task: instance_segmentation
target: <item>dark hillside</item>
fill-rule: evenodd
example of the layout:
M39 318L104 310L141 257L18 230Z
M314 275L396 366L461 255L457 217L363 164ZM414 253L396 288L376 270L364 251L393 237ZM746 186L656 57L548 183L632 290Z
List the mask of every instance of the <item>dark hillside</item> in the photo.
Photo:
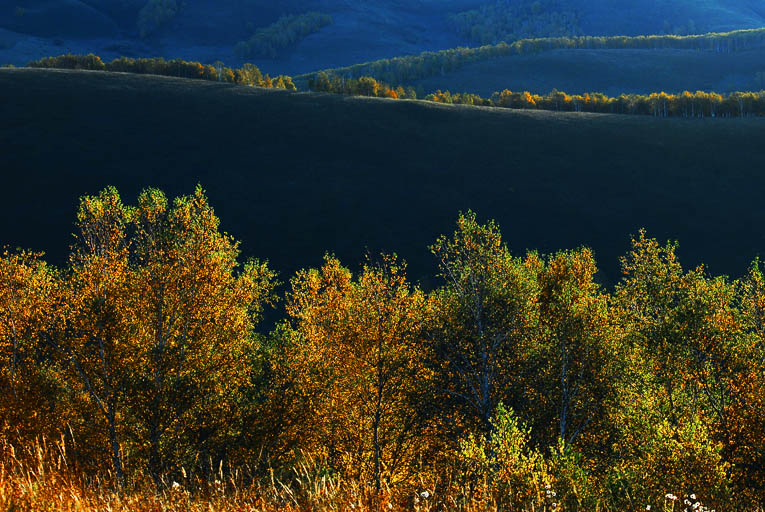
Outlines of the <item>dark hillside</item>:
M570 0L567 4L582 11L582 30L588 34L600 34L607 35L624 34L635 35L663 29L668 32L677 33L688 33L710 31L724 31L741 28L750 28L761 26L765 10L759 0L583 0Z
M677 92L702 90L723 93L737 91L762 90L765 86L765 50L758 49L729 53L674 49L621 49L577 50L556 50L535 55L514 55L470 64L453 72L416 81L411 84L430 92L436 89L475 93L485 96L504 89L542 93L557 89L572 94L591 92L600 92L613 96L625 93Z
M110 60L121 56L179 58L210 63L220 60L233 67L244 63L234 50L236 43L249 39L255 31L269 26L283 16L319 11L333 17L334 23L284 48L273 58L260 57L247 60L277 73L293 75L378 59L477 44L474 39L460 34L449 20L453 15L497 4L496 0L262 0L9 0L0 2L0 64L23 65L32 60L65 53L96 53ZM573 0L513 0L512 4L540 9L574 13L577 20L575 33L582 35L686 34L760 27L765 25L765 8L760 0ZM520 27L529 26L495 41L563 34L544 21L553 13L545 12L531 18L511 17ZM497 21L493 15L478 22L490 26Z
M4 181L0 206L0 243L48 251L50 260L61 263L66 254L78 196L115 184L131 203L141 188L158 185L170 195L190 192L197 182L204 184L226 230L242 241L244 253L268 259L283 273L308 265L318 265L324 251L333 251L348 264L360 261L365 249L395 251L408 260L414 277L431 275L434 267L426 247L439 234L451 231L457 211L472 208L483 218L496 218L513 249L537 248L544 252L585 244L594 248L607 282L618 277L618 257L628 249L628 236L644 225L654 237L680 239L683 261L690 266L703 259L714 273L741 274L752 259L765 248L765 210L762 205L765 122L761 120L657 120L653 118L499 110L287 92L161 77L83 72L20 69L0 71L0 148Z

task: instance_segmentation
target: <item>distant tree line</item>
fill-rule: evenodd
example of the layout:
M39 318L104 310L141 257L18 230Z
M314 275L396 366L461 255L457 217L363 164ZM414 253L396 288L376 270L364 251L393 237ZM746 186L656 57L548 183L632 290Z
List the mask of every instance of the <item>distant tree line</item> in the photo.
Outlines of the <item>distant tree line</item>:
M664 117L704 118L765 116L765 91L737 92L726 94L701 91L670 94L663 92L647 94L624 94L614 97L599 93L569 94L556 90L544 95L506 90L496 92L487 98L473 93L454 93L439 90L420 98L433 102L506 108L641 115ZM69 54L45 58L28 63L31 68L79 69L149 74L223 82L254 86L297 90L290 76L279 76L272 78L267 74L263 75L257 66L248 63L239 68L229 68L220 63L209 65L177 59L167 60L160 58L136 59L124 57L105 63L97 56L90 54L85 56ZM313 91L350 95L398 99L418 99L418 93L413 87L394 86L371 77L347 78L341 75L320 72L308 79L308 88Z
M282 17L276 22L266 27L258 29L249 40L239 42L235 47L235 52L241 59L256 57L262 57L275 58L279 51L295 44L309 35L318 31L325 26L333 24L332 16L318 12L309 12L298 15L291 15Z
M505 90L494 94L488 99L471 93L455 94L438 91L425 97L426 100L445 103L489 106L507 108L559 111L646 115L657 117L681 117L688 118L765 116L765 91L755 92L733 92L726 95L713 92L698 91L673 94L662 92L647 94L623 94L617 97L611 97L601 93L590 93L571 95L555 90L545 95Z
M537 54L541 52L562 49L686 49L722 52L732 52L765 47L765 28L741 30L724 33L711 33L696 35L602 36L555 37L519 40L512 43L502 43L474 48L458 48L433 52L425 52L415 56L408 56L385 59L344 67L325 70L326 73L353 78L368 76L393 84L406 84L416 80L439 75L454 71L468 64L513 55ZM316 75L313 73L296 77L306 79Z
M394 87L368 76L357 78L346 78L336 74L328 74L324 72L320 72L308 80L308 88L313 91L318 92L328 92L347 95L377 97L396 99L417 99L417 91L412 87L405 87L400 86Z
M248 63L239 68L229 68L218 62L213 65L178 59L166 60L162 58L135 58L121 57L107 63L103 62L100 57L92 54L86 55L67 54L55 57L48 57L28 63L29 67L39 68L74 69L148 74L233 83L245 85L292 90L297 90L290 76L282 75L272 78L267 74L263 75L257 66Z
M462 38L476 44L493 44L503 41L513 41L525 38L573 36L579 32L579 15L572 11L562 10L559 0L528 0L520 2L510 2L506 0L498 0L493 3L487 4L476 9L449 15L449 24Z
M765 91L753 92L735 92L724 95L718 93L701 91L670 94L663 92L647 94L624 94L614 97L599 93L569 94L556 90L544 95L506 90L496 92L487 98L473 93L454 93L439 90L423 97L424 100L442 103L520 109L531 109L555 111L603 113L640 115L650 115L656 117L704 118L765 116ZM346 79L340 76L320 72L307 83L313 91L365 96L385 97L395 99L417 99L415 88L394 87L370 77L363 77L359 79Z

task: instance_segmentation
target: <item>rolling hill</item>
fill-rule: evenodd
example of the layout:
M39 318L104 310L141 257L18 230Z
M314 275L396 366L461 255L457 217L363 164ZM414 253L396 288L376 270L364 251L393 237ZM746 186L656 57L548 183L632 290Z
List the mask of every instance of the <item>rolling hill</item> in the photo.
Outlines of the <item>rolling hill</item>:
M619 276L618 257L628 249L629 235L644 227L659 239L680 239L680 255L688 266L704 261L714 273L742 274L751 260L765 249L765 211L762 207L765 119L702 120L654 119L649 117L518 111L268 90L220 83L117 73L21 69L0 69L0 145L4 182L0 204L0 243L46 251L54 264L65 262L78 196L115 184L130 203L143 187L159 186L170 195L189 193L198 182L206 188L225 229L241 241L244 254L268 259L284 278L297 268L319 264L325 251L334 252L350 266L362 260L365 251L395 251L410 263L410 273L427 286L435 265L426 248L439 234L451 232L458 210L474 209L481 219L496 218L514 252L535 249L545 252L585 245L595 249L605 283L613 283Z
M250 59L256 64L280 74L298 74L378 59L474 44L471 40L459 36L450 23L450 16L496 3L497 0L284 0L278 2L267 0L106 0L19 0L0 3L0 63L22 65L42 57L67 53L96 53L108 59L122 56L180 58L208 63L220 60L231 66L243 64L234 51L235 44L250 37L256 29L268 26L283 16L319 10L334 17L334 23L288 48L273 59ZM759 0L552 0L556 9L578 13L578 34L597 35L679 33L698 33L760 27L765 26L765 10ZM140 37L138 25L141 10L151 2L172 5L174 14L162 19L148 37ZM532 4L537 0L512 0L520 4ZM543 31L533 36L552 35Z
M488 97L494 92L506 89L544 94L554 89L574 94L589 92L600 92L612 96L628 93L643 94L660 91L671 93L702 90L723 93L738 91L758 91L765 88L765 49L755 49L731 53L674 49L618 49L586 50L556 50L535 55L516 55L475 63L445 74L413 81L408 84L428 93L438 89L474 93Z

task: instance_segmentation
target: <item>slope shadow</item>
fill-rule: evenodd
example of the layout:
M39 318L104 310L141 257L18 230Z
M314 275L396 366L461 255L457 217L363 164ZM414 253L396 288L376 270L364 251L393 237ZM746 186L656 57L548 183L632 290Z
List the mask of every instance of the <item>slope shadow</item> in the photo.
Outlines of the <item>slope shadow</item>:
M605 284L619 278L618 257L626 252L630 234L645 226L658 239L680 239L682 260L689 266L704 260L714 273L743 274L748 263L765 248L765 210L762 205L765 120L658 120L654 118L503 110L286 92L170 78L90 72L17 69L0 71L0 145L4 181L0 203L0 243L46 251L51 262L65 263L78 197L115 184L129 203L143 187L158 186L171 195L190 193L198 182L206 188L224 229L242 241L243 254L269 259L284 277L299 267L319 265L326 250L352 265L363 259L364 252L395 251L409 262L411 275L429 287L436 268L427 247L440 233L451 233L458 210L474 209L482 219L496 218L515 253L529 248L547 252L586 244L595 250Z

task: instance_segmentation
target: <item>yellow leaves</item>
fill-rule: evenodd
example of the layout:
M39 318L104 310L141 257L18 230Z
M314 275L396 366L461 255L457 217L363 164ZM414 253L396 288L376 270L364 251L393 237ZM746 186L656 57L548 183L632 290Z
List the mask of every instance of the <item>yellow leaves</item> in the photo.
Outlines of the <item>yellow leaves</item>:
M286 307L288 313L294 320L296 329L302 333L307 342L320 344L328 348L335 347L341 352L348 354L380 339L398 335L394 332L386 331L397 326L403 327L419 319L415 311L425 302L422 293L409 288L403 271L393 257L383 256L382 268L367 264L355 283L349 270L341 266L336 258L327 256L321 269L302 271L292 280L292 291L288 295Z
M424 98L428 101L450 104L481 105L519 109L540 109L544 110L651 115L658 117L680 117L693 118L716 117L741 117L764 114L761 107L763 92L736 92L723 96L719 94L700 91L693 93L687 91L677 94L669 94L663 91L644 95L634 94L624 94L614 98L598 92L571 95L555 90L545 95L534 94L528 91L514 92L506 89L492 94L490 98L483 98L476 94L445 91L439 89ZM326 73L320 72L313 78L309 78L309 87L313 90L345 94L400 98L406 97L401 87L394 89L370 76L365 76L359 79L345 79L345 75L332 75L332 82ZM410 92L407 97L415 97Z
M7 326L12 322L18 325L14 329L20 330L22 325L26 327L33 328L35 321L39 321L49 307L52 299L51 295L55 288L55 272L49 268L41 258L43 254L24 252L17 252L11 253L5 250L0 258L0 317L3 321L1 325Z
M59 327L61 292L57 273L41 259L42 255L28 252L10 252L6 250L0 256L0 362L0 438L10 440L27 440L39 435L53 434L58 427L57 422L67 415L56 388L55 375L41 361L45 353L43 336L46 330Z
M248 358L253 349L252 329L265 305L272 304L276 275L263 263L251 260L237 273L238 243L218 230L219 222L200 186L192 195L175 199L171 204L160 190L148 189L140 195L137 207L125 207L115 189L109 188L94 196L83 196L78 214L79 237L72 253L70 270L60 279L60 323L48 335L55 350L63 373L74 389L80 388L92 408L84 417L118 418L137 435L132 440L140 452L148 445L147 432L156 429L178 442L193 428L192 418L236 400L238 389L248 382ZM151 444L154 450L160 449L156 438Z
M367 483L374 473L393 486L419 472L418 460L449 458L449 441L467 436L462 455L470 463L505 458L483 468L500 482L523 481L513 492L530 500L542 474L541 461L529 446L552 446L564 437L556 467L574 482L612 477L640 493L687 478L715 492L726 470L741 489L762 473L754 468L765 445L762 360L765 346L765 281L758 261L741 281L710 277L703 265L686 272L676 258L676 244L661 244L640 231L623 261L624 277L612 294L597 285L595 257L590 249L512 256L495 222L480 224L472 211L460 216L453 236L439 238L432 247L445 285L428 295L408 282L405 263L390 254L367 260L356 275L330 255L319 268L300 271L291 280L285 303L288 319L268 338L254 334L255 323L265 307L275 302L276 273L257 259L239 266L237 241L219 231L219 222L201 187L191 195L170 201L160 190L144 190L136 207L125 206L113 188L82 199L78 222L81 232L67 272L51 270L37 254L4 252L0 258L0 351L5 361L25 359L25 373L12 363L0 367L0 390L25 398L3 403L0 429L60 429L66 421L94 452L107 448L106 417L133 465L151 460L188 461L199 444L241 457L268 444L263 460L284 462L303 449L321 454L329 469ZM505 417L506 438L484 441L468 432L499 432L490 416L499 400L518 405L531 430L520 429ZM505 491L485 480L476 482L502 497ZM253 436L246 442L228 440L239 434ZM55 402L66 393L64 406Z
M423 293L407 284L404 265L393 256L382 255L379 261L367 261L356 279L335 257L327 256L321 269L302 270L292 281L286 305L295 342L288 355L288 367L301 376L300 389L313 396L314 424L310 435L332 444L340 460L347 460L348 468L373 466L371 446L376 444L380 449L379 467L399 467L403 456L405 465L411 462L411 454L405 444L412 433L402 429L417 416L409 397L424 375L421 360L414 351L421 327L426 300Z
M511 409L507 409L500 403L492 414L492 427L490 435L486 437L470 434L460 442L459 458L465 468L461 477L467 479L473 487L477 487L479 494L489 493L493 496L482 496L484 500L488 499L498 509L514 509L535 508L545 505L540 492L551 478L547 465L539 452L531 446L528 430L519 421Z

